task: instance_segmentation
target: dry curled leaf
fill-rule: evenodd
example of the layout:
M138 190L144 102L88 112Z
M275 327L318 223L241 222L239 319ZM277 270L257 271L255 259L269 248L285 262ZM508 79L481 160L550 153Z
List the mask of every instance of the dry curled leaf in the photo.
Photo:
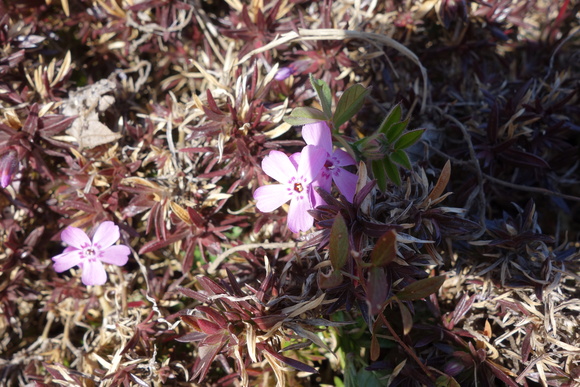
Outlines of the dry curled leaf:
M111 80L104 79L92 85L82 88L75 92L71 93L71 97L63 105L63 114L69 116L78 116L78 118L67 131L67 134L73 137L79 145L79 148L92 148L118 140L122 135L114 132L99 120L99 114L105 112L115 101L114 97L106 94L111 92L115 88L115 84Z

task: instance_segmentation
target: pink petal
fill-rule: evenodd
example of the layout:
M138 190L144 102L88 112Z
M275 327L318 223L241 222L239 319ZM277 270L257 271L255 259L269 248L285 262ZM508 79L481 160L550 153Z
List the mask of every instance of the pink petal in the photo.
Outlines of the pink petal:
M318 122L304 125L302 131L302 135L307 145L319 146L321 147L330 154L332 153L332 137L330 129L325 121Z
M105 249L110 246L111 246L118 240L120 236L119 227L115 225L112 221L105 221L99 225L93 237L93 245L97 245L101 249Z
M66 271L75 266L79 265L82 260L80 254L81 250L76 250L68 252L67 253L65 249L65 252L52 258L54 262L54 270L58 273Z
M83 269L81 278L82 282L87 286L92 285L103 285L107 279L107 275L103 265L100 261L96 260L84 260L82 269Z
M102 262L119 266L122 266L126 264L128 260L128 256L130 255L131 251L128 246L122 245L115 245L109 247L102 252L102 256L98 258L102 261Z
M327 189L320 185L316 179L312 184L310 188L310 198L312 205L313 208L318 207L318 206L327 204L324 200L317 192L314 188L317 186L319 186L325 190L329 192L330 192L330 187ZM331 181L330 178L329 181Z
M292 163L297 170L299 163L300 165L300 159L301 153L299 152L295 152L297 153L293 153L289 158Z
M303 148L301 153L299 166L298 167L297 176L304 177L307 183L309 183L313 181L315 177L317 177L325 163L329 154L325 150L320 147L310 146L312 145L308 145Z
M280 67L274 77L275 80L284 80L290 76L293 75L294 71L291 68L287 67Z
M356 192L356 185L358 180L358 176L341 168L336 168L333 172L333 180L341 193L343 194L348 201L352 203L352 201Z
M352 156L345 151L340 149L337 149L332 155L331 157L333 162L335 166L344 166L355 165L356 163Z
M287 221L288 223L288 228L293 232L306 231L312 227L314 220L313 218L307 211L311 209L312 207L309 200L306 197L302 199L296 197L291 200Z
M262 168L265 173L280 183L287 184L290 178L296 175L296 169L286 154L282 152L278 151L271 151L268 156L265 157L262 162Z
M275 210L288 201L291 197L291 191L288 185L278 184L262 186L254 190L254 199L256 199L256 207L263 212L270 212Z
M75 227L69 226L61 233L61 237L62 241L73 247L80 249L91 245L92 244L89 238L84 231L80 229Z

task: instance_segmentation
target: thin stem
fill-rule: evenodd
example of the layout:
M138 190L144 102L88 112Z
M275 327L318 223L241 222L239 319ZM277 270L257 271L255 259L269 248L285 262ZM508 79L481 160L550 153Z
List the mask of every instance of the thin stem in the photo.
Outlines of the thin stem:
M433 381L435 381L435 379L431 372L421 361L417 356L414 351L405 344L398 335L392 327L382 312L380 315L382 320L389 330L391 334L398 344L402 346L405 351L410 355L421 368L426 375Z

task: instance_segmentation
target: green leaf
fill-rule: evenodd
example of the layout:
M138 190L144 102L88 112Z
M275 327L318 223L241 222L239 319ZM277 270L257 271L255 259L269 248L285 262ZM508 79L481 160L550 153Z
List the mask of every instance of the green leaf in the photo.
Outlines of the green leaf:
M417 129L408 132L401 136L399 140L396 142L395 147L396 150L403 149L405 149L415 144L420 138L425 130L426 129Z
M354 356L347 356L346 359L346 363L343 373L344 371L344 386L347 387L356 387L360 386L357 383L356 379L357 375L357 371L356 366L354 362Z
M385 170L383 166L383 164L381 160L372 160L371 163L371 170L372 168L373 175L377 182L378 187L381 191L385 192L387 188L387 182Z
M407 286L395 295L400 301L407 301L418 300L427 297L432 294L438 291L444 282L446 278L445 276L437 276L423 279L415 282Z
M402 112L401 108L400 103L396 105L395 105L384 119L379 128L379 131L385 134L387 134L387 133L391 127L393 125L401 120Z
M292 110L290 115L284 118L284 120L291 125L303 125L316 122L322 121L326 121L327 119L324 113L318 109L307 107L298 107Z
M392 262L395 259L397 251L397 246L396 239L397 233L393 230L389 230L378 239L371 253L370 260L373 266L378 267L385 266Z
M392 125L386 133L386 136L389 143L392 143L398 140L403 132L407 127L409 122L409 118L407 120L396 123Z
M357 378L357 386L374 387L381 387L385 385L383 380L380 379L375 372L371 371L362 368L358 371Z
M331 119L332 115L332 98L331 91L328 85L325 81L320 79L315 79L310 73L310 81L316 92L324 113L326 117L325 120Z
M390 155L392 161L398 164L407 169L411 169L412 168L411 163L407 154L404 150L400 149L395 151Z
M394 182L397 186L401 186L401 177L398 168L398 166L392 162L389 156L386 156L383 160L384 170L385 168L386 173L390 180Z
M329 245L329 254L332 267L337 271L341 269L346 264L349 254L349 237L347 227L344 219L340 212L335 217L331 230Z
M355 115L361 108L367 95L369 94L370 90L364 87L360 84L355 84L346 90L339 99L335 113L333 117L334 127L337 129Z
M452 377L448 375L442 375L437 378L436 382L436 387L460 387L460 384Z

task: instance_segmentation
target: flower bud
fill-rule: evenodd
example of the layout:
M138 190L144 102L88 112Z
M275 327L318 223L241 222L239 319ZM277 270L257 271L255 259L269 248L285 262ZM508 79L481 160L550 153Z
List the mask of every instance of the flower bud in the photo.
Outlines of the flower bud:
M13 176L17 173L19 164L18 160L17 153L14 149L10 149L0 156L0 187L5 188L11 183Z
M275 80L280 80L278 81L284 80L292 75L293 75L294 71L289 67L281 67L277 72L275 76L274 77Z

